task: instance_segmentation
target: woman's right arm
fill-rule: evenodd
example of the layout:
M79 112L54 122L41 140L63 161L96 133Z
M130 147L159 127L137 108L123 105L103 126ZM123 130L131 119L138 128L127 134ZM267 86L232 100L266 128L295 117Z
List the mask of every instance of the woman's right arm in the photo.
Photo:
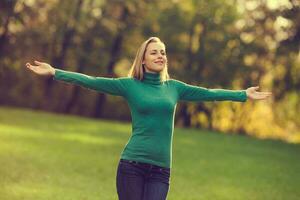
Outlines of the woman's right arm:
M84 74L57 69L54 68L50 65L46 63L35 61L35 65L31 65L30 63L26 63L26 67L35 73L39 75L48 76L54 76L54 80L58 80L63 81L68 83L72 83L83 87L86 88L109 94L121 96L125 96L126 89L123 83L124 78L115 78L95 77L89 76Z

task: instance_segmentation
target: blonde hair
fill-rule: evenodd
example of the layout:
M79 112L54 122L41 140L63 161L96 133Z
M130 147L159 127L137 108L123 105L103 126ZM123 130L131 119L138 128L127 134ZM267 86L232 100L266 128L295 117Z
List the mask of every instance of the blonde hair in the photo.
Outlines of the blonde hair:
M131 77L141 80L143 79L144 72L143 65L142 63L145 57L145 53L149 44L153 42L162 42L160 43L165 44L157 37L150 37L150 38L143 42L139 49L138 50L136 56L129 72L128 76ZM160 77L162 82L163 82L169 79L168 69L167 66L167 62L166 65L164 68L160 73Z

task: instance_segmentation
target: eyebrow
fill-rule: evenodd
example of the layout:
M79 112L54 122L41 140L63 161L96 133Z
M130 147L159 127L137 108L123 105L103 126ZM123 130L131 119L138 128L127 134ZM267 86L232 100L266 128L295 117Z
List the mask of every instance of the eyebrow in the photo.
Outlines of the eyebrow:
M153 51L157 51L155 48L154 50L150 50ZM161 49L161 51L166 51L162 49Z

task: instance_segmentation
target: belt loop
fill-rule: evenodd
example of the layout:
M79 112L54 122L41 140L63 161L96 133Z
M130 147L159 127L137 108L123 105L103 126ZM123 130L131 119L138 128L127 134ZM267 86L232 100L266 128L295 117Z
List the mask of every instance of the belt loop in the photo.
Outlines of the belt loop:
M129 162L135 165L137 165L138 162L131 160L129 160Z

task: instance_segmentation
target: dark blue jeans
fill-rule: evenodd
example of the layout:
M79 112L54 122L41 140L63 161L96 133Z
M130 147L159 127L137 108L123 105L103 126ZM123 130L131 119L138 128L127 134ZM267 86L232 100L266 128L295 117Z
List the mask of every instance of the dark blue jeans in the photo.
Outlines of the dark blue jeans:
M155 165L148 164L139 162L120 159L117 172L116 183L119 200L165 200L167 196L169 190L170 170L169 168L160 167Z

